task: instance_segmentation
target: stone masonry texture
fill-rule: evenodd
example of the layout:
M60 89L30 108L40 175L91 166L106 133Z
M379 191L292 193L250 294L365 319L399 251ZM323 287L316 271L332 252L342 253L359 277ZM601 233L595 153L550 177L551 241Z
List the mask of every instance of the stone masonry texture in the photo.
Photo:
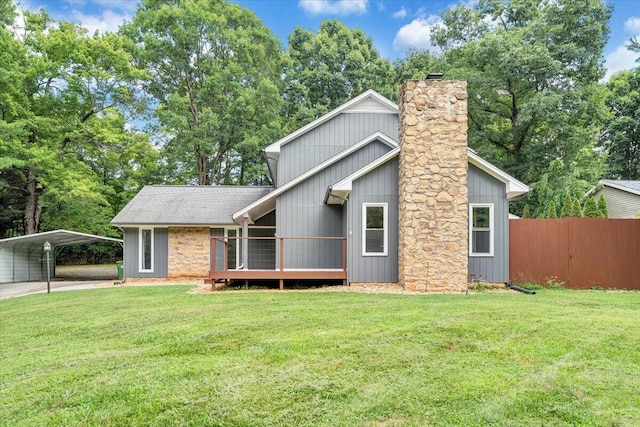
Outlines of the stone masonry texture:
M466 82L446 80L428 80L424 81L407 81L399 91L399 246L398 263L399 283L408 291L447 292L465 292L467 288L468 258L467 123L467 99Z
M210 234L210 229L207 227L168 227L168 252L169 256L168 263L168 274L169 278L208 278L209 274Z

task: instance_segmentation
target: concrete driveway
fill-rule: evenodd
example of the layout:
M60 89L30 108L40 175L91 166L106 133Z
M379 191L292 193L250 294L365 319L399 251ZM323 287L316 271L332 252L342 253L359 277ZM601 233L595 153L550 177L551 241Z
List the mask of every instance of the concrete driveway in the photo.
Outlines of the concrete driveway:
M0 283L0 300L32 294L39 293L47 293L47 281L43 282L26 282ZM114 282L105 282L105 280L88 280L82 281L51 281L50 284L51 292L55 292L68 290L91 289L103 287Z

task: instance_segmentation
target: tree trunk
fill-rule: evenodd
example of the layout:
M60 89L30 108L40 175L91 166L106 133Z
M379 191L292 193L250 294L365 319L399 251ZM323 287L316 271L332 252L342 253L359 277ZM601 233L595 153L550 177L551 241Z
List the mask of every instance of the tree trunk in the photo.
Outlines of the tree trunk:
M35 173L35 165L31 165L28 170L27 175L27 181L25 209L23 224L25 235L34 234L38 231L40 217L42 212L42 208L38 203L36 191L37 191L37 181Z
M198 161L198 185L208 185L207 174L207 158L204 156L198 156L197 163Z

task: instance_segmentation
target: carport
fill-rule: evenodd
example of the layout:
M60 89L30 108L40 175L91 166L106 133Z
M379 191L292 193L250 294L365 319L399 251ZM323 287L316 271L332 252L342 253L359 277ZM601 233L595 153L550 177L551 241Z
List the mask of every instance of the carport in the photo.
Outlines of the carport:
M45 241L51 244L50 262L51 277L55 277L55 264L56 256L61 248L68 246L104 241L116 242L122 245L124 240L65 230L56 230L47 232L4 239L0 239L0 283L23 281L46 280L46 260L44 250Z

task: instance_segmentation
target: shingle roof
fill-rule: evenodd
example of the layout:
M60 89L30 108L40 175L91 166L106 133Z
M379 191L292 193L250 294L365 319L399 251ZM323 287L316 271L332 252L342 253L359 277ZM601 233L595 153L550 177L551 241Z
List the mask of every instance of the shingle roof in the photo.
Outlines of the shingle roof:
M179 186L158 185L154 186L145 186L110 222L115 225L140 224L191 225L234 224L232 217L233 213L254 202L272 191L273 187L213 186Z
M632 193L640 195L640 180L610 180L604 179L599 181L600 183L608 186Z

